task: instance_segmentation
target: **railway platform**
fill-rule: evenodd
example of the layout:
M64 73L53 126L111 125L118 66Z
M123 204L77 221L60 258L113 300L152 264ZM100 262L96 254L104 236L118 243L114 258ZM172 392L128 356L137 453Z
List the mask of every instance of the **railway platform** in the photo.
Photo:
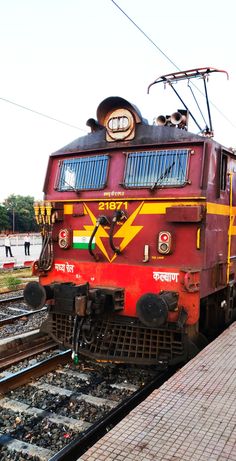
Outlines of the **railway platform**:
M30 251L30 256L25 256L24 251L24 246L22 245L18 245L12 246L12 251L13 255L12 259L11 257L6 258L5 254L5 250L3 246L0 246L0 269L9 269L23 267L30 267L35 260L39 257L41 249L41 244L31 244Z
M149 397L138 406L124 419L84 454L78 458L78 461L182 461L236 461L236 321L213 342L209 345L158 389L153 392Z

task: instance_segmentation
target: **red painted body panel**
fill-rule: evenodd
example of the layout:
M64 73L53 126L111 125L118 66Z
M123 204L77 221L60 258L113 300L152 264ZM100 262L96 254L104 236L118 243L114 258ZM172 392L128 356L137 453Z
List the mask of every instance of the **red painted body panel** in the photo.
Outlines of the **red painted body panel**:
M153 144L151 147L143 145L141 149L139 144L136 148L129 146L115 151L110 143L108 152L110 156L108 178L106 188L101 190L79 191L79 193L71 191L63 191L63 193L55 190L55 186L57 182L58 174L58 164L63 160L94 153L91 149L89 152L83 151L77 151L50 157L47 176L48 180L45 181L46 200L51 200L66 201L82 199L84 200L121 198L123 200L143 197L145 199L152 198L166 198L166 196L174 198L190 196L195 197L202 195L202 191L200 185L202 175L201 170L202 156L204 141L197 144L178 144L168 145L168 148L179 149L188 147L191 151L189 166L189 177L191 177L191 183L183 187L164 188L160 188L152 190L146 187L141 189L136 188L132 189L125 189L122 185L124 181L124 175L126 158L126 154L130 152L138 152L142 150L151 150L160 149L164 147L163 145ZM106 153L104 148L101 153Z
M199 313L199 291L194 293L187 292L184 283L184 278L186 274L175 267L166 267L164 269L157 265L149 267L137 265L133 266L121 264L117 265L112 265L108 263L92 263L78 262L74 260L56 259L53 265L53 268L47 276L41 278L41 283L45 285L55 282L73 282L77 284L83 284L88 282L93 287L100 286L125 288L125 305L124 310L120 312L121 315L136 316L136 304L141 295L145 293L150 292L158 294L161 290L179 292L179 307L184 307L188 314L187 324L193 324L198 321ZM169 321L177 321L178 316L178 312L169 312Z

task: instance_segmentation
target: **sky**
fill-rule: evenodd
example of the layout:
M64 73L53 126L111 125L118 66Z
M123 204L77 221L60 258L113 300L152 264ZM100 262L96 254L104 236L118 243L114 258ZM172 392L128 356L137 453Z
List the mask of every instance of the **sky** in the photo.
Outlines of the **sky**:
M225 70L229 73L229 81L223 73L212 73L208 83L208 88L215 139L228 147L236 147L236 93L235 20L233 0L192 0L177 2L173 0L166 2L158 0L117 0L115 4L112 0L0 0L0 203L12 194L34 197L36 201L43 199L43 187L49 155L89 131L86 122L91 117L96 118L96 110L101 101L110 96L121 96L137 106L144 117L152 124L154 117L175 112L181 105L169 88L165 89L162 84L153 86L147 95L147 86L162 74L201 67L212 67ZM200 81L193 81L204 112L206 107L202 96L203 88ZM177 88L189 100L189 90L186 84ZM133 22L125 16L116 4L126 13ZM191 131L197 132L195 125ZM50 118L65 122L60 123Z

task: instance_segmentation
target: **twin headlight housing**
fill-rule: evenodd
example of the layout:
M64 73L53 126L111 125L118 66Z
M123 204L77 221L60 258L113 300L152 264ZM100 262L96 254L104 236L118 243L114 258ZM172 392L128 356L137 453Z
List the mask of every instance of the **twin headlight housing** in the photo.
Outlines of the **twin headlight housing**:
M135 130L135 121L133 116L131 112L125 108L123 109L117 109L111 112L106 116L104 124L106 128L106 135L107 141L124 140L129 140L134 138Z

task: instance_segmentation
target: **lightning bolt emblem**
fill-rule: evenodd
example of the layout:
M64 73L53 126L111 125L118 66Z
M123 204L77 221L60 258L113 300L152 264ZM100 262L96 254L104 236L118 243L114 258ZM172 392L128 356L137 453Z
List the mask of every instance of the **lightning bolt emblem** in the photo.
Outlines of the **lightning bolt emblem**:
M113 238L123 238L123 239L120 245L120 251L122 251L130 242L140 231L143 227L144 226L132 226L132 224L136 217L139 213L142 207L144 202L142 202L138 208L137 208L116 233ZM114 259L118 256L115 253L110 262L114 261Z
M138 207L132 214L124 223L121 228L118 229L113 238L124 238L121 242L119 247L120 251L124 250L133 238L139 233L143 226L132 226L133 223L136 217L139 213L142 207L144 202L142 202ZM117 256L117 254L113 254L111 260L101 239L104 238L109 238L109 235L103 227L99 225L96 235L96 244L109 262L113 262ZM95 216L86 204L84 204L86 214L88 214L91 220L92 225L84 225L85 231L79 231L81 235L84 232L87 236L88 232L91 236L96 224L97 219Z

